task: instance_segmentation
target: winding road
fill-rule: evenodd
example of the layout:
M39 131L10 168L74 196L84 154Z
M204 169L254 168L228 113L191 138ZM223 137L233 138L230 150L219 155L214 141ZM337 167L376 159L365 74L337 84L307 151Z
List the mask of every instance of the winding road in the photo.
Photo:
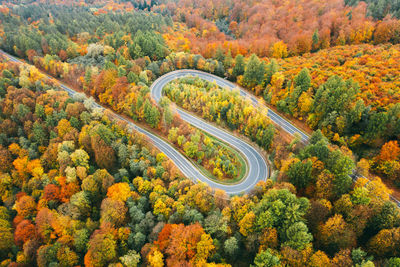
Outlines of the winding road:
M259 181L267 179L269 175L269 170L266 162L259 152L246 142L232 135L225 131L213 126L198 118L180 109L177 110L183 120L229 144L241 152L245 157L249 166L249 171L242 181L236 184L226 185L214 182L204 175L184 156L168 143L158 136L139 126L110 110L94 102L94 107L109 111L112 116L119 120L126 122L128 126L147 136L159 150L172 160L184 175L196 182L200 181L205 183L215 189L220 189L231 195L249 192ZM243 97L249 98L254 106L268 108L259 101L256 97L237 85L217 76L196 70L184 69L171 72L164 75L157 79L150 87L152 96L158 104L162 96L162 90L166 84L173 80L189 75L198 77L211 82L215 82L218 86L232 90L238 89ZM309 139L309 135L300 130L287 120L269 108L267 115L271 120L275 124L291 135L299 134L303 143L307 143ZM60 82L60 87L67 92L71 96L79 93ZM14 62L23 63L22 61L0 50L0 53ZM349 176L355 181L359 178L367 178L354 172ZM390 194L390 199L400 207L400 202ZM54 80L54 78L44 73L48 79Z
M103 110L107 109L112 116L117 119L126 122L128 126L145 135L150 139L157 148L173 161L183 174L195 182L204 182L214 189L224 190L227 194L231 195L250 192L259 181L269 178L269 169L265 159L256 149L246 142L225 131L213 126L194 116L181 110L178 111L182 119L223 141L235 148L243 154L248 164L248 171L245 177L239 182L235 184L221 184L211 180L199 171L197 167L189 160L168 143L158 136L137 125L107 108L97 103L93 103L93 108L99 108ZM155 81L151 86L151 94L157 102L161 99L162 89L169 81L188 75L193 75L193 71L187 70L182 70L175 72L166 74ZM71 97L79 92L59 82L60 88L66 91ZM14 62L23 63L22 61L0 50L0 54L2 54ZM221 78L214 76L214 79L218 79L221 84L226 81ZM54 78L44 73L48 79L54 80ZM208 77L206 73L203 73L204 77ZM211 80L211 75L208 79Z

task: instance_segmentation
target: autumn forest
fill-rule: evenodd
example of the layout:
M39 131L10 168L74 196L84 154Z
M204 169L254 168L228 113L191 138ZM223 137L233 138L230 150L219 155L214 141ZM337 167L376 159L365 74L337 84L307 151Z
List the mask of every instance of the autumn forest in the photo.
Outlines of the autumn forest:
M6 0L0 2L0 267L51 266L133 267L138 266L217 266L400 267L400 2L396 0L212 0ZM161 86L159 100L156 96L157 85ZM225 141L221 133L233 138Z

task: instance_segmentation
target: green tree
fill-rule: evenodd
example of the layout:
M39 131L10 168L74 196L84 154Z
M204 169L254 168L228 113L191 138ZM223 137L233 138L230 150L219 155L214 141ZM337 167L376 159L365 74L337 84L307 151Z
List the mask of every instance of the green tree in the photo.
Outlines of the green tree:
M351 253L351 257L353 261L353 262L357 267L357 265L361 265L362 263L373 259L373 257L368 257L366 252L361 249L362 248L356 248L358 249L353 249Z
M232 71L232 74L235 78L239 76L244 74L245 66L244 58L243 55L239 54L235 57L235 64Z
M303 68L295 78L294 81L296 86L300 87L301 88L301 92L305 92L310 88L311 84L311 77L308 69L307 68Z
M2 260L4 256L5 257L6 257L8 252L10 251L14 244L13 231L13 230L10 223L6 220L0 219L0 255Z
M235 259L237 255L239 248L238 242L236 238L235 237L231 237L225 241L224 244L224 250L225 252L230 258Z
M255 266L260 267L273 267L278 266L280 265L280 261L278 257L272 254L271 248L258 253L255 258L254 261Z
M223 63L225 59L225 55L223 49L222 50L221 46L219 46L216 51L215 57L214 58L218 61L222 63Z
M328 169L333 173L335 177L333 182L334 184L334 189L337 195L339 195L349 192L352 182L350 175L355 166L354 161L349 157L345 155L339 150L335 150L330 153L328 159L326 163Z
M156 128L158 126L160 119L160 112L159 112L157 107L151 105L149 99L146 99L145 103L144 104L144 117L146 121L152 128Z
M257 56L258 55L252 54L246 66L243 78L243 84L250 88L254 87L259 84L263 82L264 75L265 71L264 62L263 64Z
M191 141L189 141L185 143L183 147L186 154L188 156L191 158L195 158L197 155L198 149L198 145Z
M155 106L153 106L150 113L150 117L149 117L147 122L154 128L156 128L158 125L160 121L160 113L157 107Z
M285 245L289 246L295 249L300 250L304 249L307 245L311 243L313 237L308 231L308 229L306 225L302 222L297 222L292 225L286 230L287 242L286 240Z
M139 81L139 76L133 72L130 71L128 74L127 79L129 83L133 83L137 84Z
M105 233L99 232L94 234L89 242L88 247L89 247L88 251L85 256L84 259L85 266L106 266L117 257L117 245L113 235L110 233Z
M134 250L129 250L128 253L123 256L119 258L122 264L124 264L124 266L132 267L136 267L139 264L140 260L141 257L139 253L138 253Z
M86 192L82 191L79 192L71 196L70 201L70 209L71 217L77 219L83 219L87 218L90 214L91 210L91 203L88 196Z
M292 184L299 188L304 188L307 186L311 179L312 165L312 160L308 160L304 162L299 161L292 164L290 166L287 172L287 174Z
M272 76L279 70L279 66L276 60L277 59L272 59L270 63L268 64L266 68L265 79L265 83L266 85L270 83L271 81Z
M226 55L224 60L223 63L225 69L229 69L232 65L233 63L233 59L231 53L231 52L229 49L227 54L228 55Z
M46 131L45 130L43 126L37 121L35 121L33 125L33 137L34 141L38 143L40 145L44 145L46 141L47 137Z
M319 38L319 34L318 29L316 29L313 34L312 37L312 43L313 49L314 51L318 49Z
M301 222L309 207L309 201L305 198L297 198L296 196L286 189L279 190L271 189L265 194L260 202L254 208L257 220L256 222L258 230L262 230L266 227L272 227L277 229L279 234L280 239L284 242L287 241L287 237L286 232L289 227L297 222Z
M388 267L396 267L400 266L400 258L390 258L387 262L385 266Z

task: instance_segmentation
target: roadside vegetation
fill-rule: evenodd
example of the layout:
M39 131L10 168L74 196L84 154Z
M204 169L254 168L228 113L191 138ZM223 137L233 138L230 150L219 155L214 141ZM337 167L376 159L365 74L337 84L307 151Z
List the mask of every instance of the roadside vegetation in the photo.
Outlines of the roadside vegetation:
M354 266L400 266L400 210L389 198L388 180L394 190L400 181L400 122L398 65L400 60L398 5L392 0L378 1L269 1L196 1L67 1L53 0L46 4L35 1L3 1L0 7L0 48L35 66L0 61L0 230L0 266L205 266ZM266 151L277 174L276 181L261 182L248 194L230 196L183 177L174 164L145 138L92 107L93 99L167 139L206 171L224 181L235 181L242 173L241 157L225 145L185 123L173 111L171 101L213 123L247 137ZM241 85L290 118L296 118L314 131L309 143L305 144L276 130L261 110L255 109L235 92L229 92L199 79L185 78L166 86L166 96L158 106L150 97L149 87L156 78L171 71L184 68L197 69L226 78ZM82 93L72 99L43 77L38 68L92 98L87 100ZM366 177L352 182L353 169Z
M221 88L215 84L206 81L199 78L191 77L178 79L173 81L164 88L165 95L173 102L185 109L193 112L205 119L214 122L218 125L224 126L230 130L235 131L247 137L252 141L256 143L266 151L270 149L273 140L275 129L267 115L268 110L260 108L255 108L252 104L250 99L245 99L239 95L239 92L232 92L227 89Z

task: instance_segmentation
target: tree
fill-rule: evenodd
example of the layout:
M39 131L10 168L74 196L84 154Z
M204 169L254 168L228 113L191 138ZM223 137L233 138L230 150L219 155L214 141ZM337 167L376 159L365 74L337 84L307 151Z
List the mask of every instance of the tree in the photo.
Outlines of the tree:
M280 261L278 257L272 254L272 251L269 249L262 251L255 256L254 262L255 266L260 267L273 267L278 266L280 265Z
M312 41L309 36L308 36L305 34L299 34L295 39L295 52L299 55L310 52L310 51L312 47Z
M58 135L62 138L73 129L73 128L68 120L64 119L61 119L58 123L57 130L58 128Z
M247 236L252 232L254 231L254 225L256 218L256 216L253 211L248 213L247 212L241 220L240 219L239 226L240 227L239 231L243 236Z
M290 165L289 170L288 168L287 174L292 184L301 189L301 188L305 188L307 186L311 179L312 165L312 160L308 160L305 162L298 161Z
M91 137L91 147L92 147L94 151L96 164L101 168L103 168L109 170L114 169L115 165L116 158L114 149L107 143L107 139L105 140L99 135L95 135Z
M313 237L309 232L308 234L308 229L306 225L302 222L297 222L292 225L286 230L286 235L288 239L284 244L298 250L302 250L303 249L312 241Z
M214 237L218 239L225 239L228 233L229 228L228 227L228 218L222 215L220 211L215 211L211 213L204 219L204 228L208 234L209 233L212 237Z
M351 254L349 249L343 249L345 250L341 250L337 253L336 253L331 262L333 266L337 267L341 266L346 267L351 267L353 266L353 262L350 254Z
M237 239L235 237L231 237L225 241L224 244L224 251L231 259L235 259L237 255L239 248Z
M400 258L398 257L396 258L392 257L394 258L390 258L386 264L386 267L395 267L400 266Z
M45 131L43 126L39 123L36 121L33 125L33 130L34 138L33 136L34 141L38 143L40 145L44 145L47 135Z
M340 195L348 192L351 186L352 182L350 175L355 166L354 161L349 157L345 155L340 151L336 150L330 154L328 161L326 165L335 176L334 182L334 190L337 195Z
M22 216L24 218L28 218L32 216L36 213L36 203L34 199L31 196L25 195L20 198L20 199L16 201L15 207L18 213L18 215Z
M64 244L57 252L57 259L59 263L60 266L72 267L77 265L79 261L79 256L69 247L65 245Z
M371 239L368 244L369 250L373 253L382 257L386 257L391 256L399 257L400 255L398 248L400 245L400 227L390 229L385 229L381 230L378 234Z
M358 249L353 249L351 252L351 257L353 261L353 263L357 265L361 265L362 263L367 261L371 259L372 261L372 257L367 257L367 253L360 248L356 248Z
M264 77L265 69L264 65L255 54L252 54L252 55L249 59L248 63L247 63L243 77L243 84L249 88L253 88L257 85L262 83Z
M381 137L386 129L386 127L388 120L387 113L379 112L374 112L370 117L365 132L366 132L365 137L372 142L374 140L377 138Z
M308 266L313 267L326 266L330 266L331 264L329 257L323 252L318 250L318 251L313 254L310 258L308 265Z
M11 169L12 165L12 156L10 152L7 148L3 148L0 144L0 171L3 172L7 172Z
M83 219L88 217L90 213L91 209L91 203L90 201L87 193L83 191L81 191L71 196L70 201L71 206L70 209L71 214L74 219Z
M191 158L195 158L197 156L198 150L198 145L197 145L190 141L187 141L183 146L183 148L185 152L185 154Z
M160 119L160 113L157 107L151 105L149 100L147 98L144 105L144 116L146 121L152 128L156 128L158 126Z
M44 189L44 199L49 200L47 201L54 200L59 200L60 194L60 188L56 185L52 184L48 184Z
M112 199L117 200L124 202L126 202L128 198L132 195L131 192L131 190L128 183L116 183L114 184L108 188L107 196Z
M265 84L267 84L271 83L272 78L274 75L274 74L278 72L279 68L279 66L276 60L274 59L273 58L269 64L268 64L266 68L265 79ZM278 89L280 89L279 87Z
M155 249L153 252L148 255L148 260L151 267L162 267L164 266L164 262L163 260L164 256L163 255L159 250Z
M119 258L119 259L122 263L123 264L127 267L134 267L138 266L138 265L140 261L140 254L133 250L129 250L125 255Z
M313 34L312 37L312 46L314 51L318 49L319 39L319 34L318 29L316 29Z
M128 210L128 209L122 201L109 198L105 198L102 202L101 205L100 216L101 214L100 222L103 223L109 223L114 227L119 227L123 225L126 219L126 214Z
M262 235L259 238L260 246L260 250L264 250L268 248L272 248L273 249L277 248L279 243L278 238L278 234L276 229L268 227L269 228L265 228L261 231L263 231Z
M400 154L400 147L397 141L389 141L382 146L378 159L382 161L391 161L396 160L399 158Z
M93 43L89 45L87 49L87 56L90 57L97 59L98 57L102 55L104 51L104 47L100 44L93 44Z
M228 55L226 55L224 60L223 63L225 69L229 69L233 64L233 59L232 57L231 52L229 49L227 54Z
M215 56L214 58L218 61L223 63L225 59L225 55L223 50L221 46L219 46L216 51Z
M239 54L235 57L235 64L232 71L232 75L235 77L237 77L244 74L245 68L245 64L243 55Z
M88 246L89 248L84 258L84 262L85 266L92 267L99 267L104 266L111 262L116 258L117 254L117 245L112 234L106 230L100 231L102 230L96 230L89 242Z
M282 41L281 41L274 43L274 44L271 49L271 56L275 58L284 58L288 56L287 45Z
M75 231L75 232L73 236L73 244L76 249L77 252L83 252L87 250L87 247L90 235L89 236L89 231L86 229L85 228Z
M95 201L100 201L101 195L101 181L97 180L94 175L89 175L89 176L85 178L82 182L81 186L82 190L88 195L86 196Z
M328 199L332 199L334 190L333 189L333 185L334 175L329 172L328 170L324 170L318 177L316 183L316 196L319 198Z
M320 228L318 236L319 242L325 247L327 252L332 253L336 252L343 248L355 247L356 243L356 237L353 231L344 220L342 215L336 215L328 219Z
M81 149L76 149L70 156L72 161L76 167L81 166L87 168L89 168L89 163L88 165L89 157L89 156L85 150Z
M210 255L211 255L214 248L213 242L210 235L206 234L200 224L196 223L185 227L183 224L166 224L160 233L158 239L155 243L161 252L166 256L165 260L169 266L174 266L185 263L204 264Z
M310 88L311 84L311 77L308 69L307 68L303 68L295 78L294 81L296 86L300 87L302 92L305 92Z
M3 257L1 258L6 257L7 253L10 251L14 244L13 239L13 234L12 230L13 230L9 222L5 220L1 219L0 220L0 255Z

